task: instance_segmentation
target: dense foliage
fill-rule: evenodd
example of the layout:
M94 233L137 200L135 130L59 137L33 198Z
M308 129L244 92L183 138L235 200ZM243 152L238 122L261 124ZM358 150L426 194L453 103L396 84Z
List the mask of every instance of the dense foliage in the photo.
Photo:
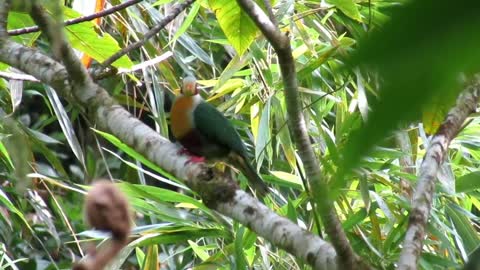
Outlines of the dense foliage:
M394 269L407 225L411 191L415 184L417 170L429 141L462 88L458 82L460 72L476 71L478 41L469 34L480 25L475 10L463 2L454 7L437 5L432 1L419 1L404 7L404 1L376 1L331 0L327 1L274 1L273 6L281 31L289 33L295 59L301 100L310 138L321 161L322 172L329 181L343 227L357 253L378 269ZM101 244L109 236L87 228L82 217L82 203L86 187L95 178L117 179L135 211L134 239L109 269L138 269L208 269L310 269L306 263L273 246L242 225L211 210L172 176L137 153L110 134L99 131L90 123L81 108L58 97L52 89L37 82L0 79L0 268L23 269L68 269L89 243ZM305 188L304 172L287 125L287 115L282 80L273 50L248 17L233 0L198 0L142 48L121 58L113 64L121 73L97 81L122 105L165 137L172 139L168 127L171 102L185 74L194 73L198 79L203 97L225 114L237 128L265 180L279 195L265 202L268 207L308 230L324 236L318 215L314 212ZM474 114L452 143L438 176L439 180L420 265L422 269L446 269L460 266L480 243L477 226L480 203L478 172L480 120ZM90 68L94 69L118 50L141 38L144 33L170 12L174 1L145 1L103 18L100 26L87 22L66 26L66 33L73 47L93 58ZM14 36L15 40L49 54L51 47L39 32ZM8 28L13 29L34 25L29 15L20 11L9 13ZM64 18L69 19L81 16L68 5L64 7ZM246 187L246 179L240 178L242 188ZM16 72L3 65L2 70Z

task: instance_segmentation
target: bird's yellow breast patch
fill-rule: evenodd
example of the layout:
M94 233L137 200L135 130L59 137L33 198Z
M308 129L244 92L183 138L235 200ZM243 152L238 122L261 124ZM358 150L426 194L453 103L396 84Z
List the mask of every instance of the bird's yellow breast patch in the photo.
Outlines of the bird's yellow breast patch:
M172 107L170 116L171 120L171 126L172 132L176 139L180 139L186 135L194 128L193 117L193 109L197 104L192 96L179 96L175 101Z

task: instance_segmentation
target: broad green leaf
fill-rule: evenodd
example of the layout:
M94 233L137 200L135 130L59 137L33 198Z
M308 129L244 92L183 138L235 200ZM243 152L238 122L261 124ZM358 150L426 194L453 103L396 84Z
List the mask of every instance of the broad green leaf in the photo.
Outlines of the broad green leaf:
M29 27L35 25L34 21L31 18L28 13L17 12L11 11L8 17L8 30L20 29L22 28ZM15 41L28 46L31 46L40 35L42 33L39 31L37 32L11 37Z
M102 62L121 49L116 40L107 33L103 33L103 35L99 35L95 30L94 22L88 21L68 26L66 26L66 35L73 48L85 53L97 61ZM124 68L129 69L134 65L128 57L125 55L112 64L114 66L118 68ZM80 13L68 8L64 8L64 16L69 19L79 17L81 17Z
M222 30L232 46L233 46L239 55L243 55L255 38L257 33L257 27L250 18L238 5L236 1L224 0L209 0L210 9L214 12Z
M455 184L455 190L457 193L468 192L480 189L480 171L474 171L476 172L469 173L460 177L456 179Z
M362 22L361 16L359 11L354 1L352 0L327 0L327 2L334 5L339 9L346 15L353 19L358 20L356 21Z
M443 96L437 96L433 97L430 101L427 101L427 103L422 111L422 120L425 131L428 134L434 134L440 126L444 120L449 110L455 103L455 96L441 95Z

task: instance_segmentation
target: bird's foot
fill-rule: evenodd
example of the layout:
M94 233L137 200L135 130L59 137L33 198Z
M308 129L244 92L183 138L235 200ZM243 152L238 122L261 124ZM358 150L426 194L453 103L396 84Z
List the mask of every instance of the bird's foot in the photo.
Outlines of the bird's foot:
M189 161L193 163L203 163L205 162L205 158L201 156L197 156L188 151L186 148L183 148L177 153L183 155L188 155L189 157Z
M189 162L196 163L203 163L205 162L205 158L204 157L191 155L189 160L191 161Z

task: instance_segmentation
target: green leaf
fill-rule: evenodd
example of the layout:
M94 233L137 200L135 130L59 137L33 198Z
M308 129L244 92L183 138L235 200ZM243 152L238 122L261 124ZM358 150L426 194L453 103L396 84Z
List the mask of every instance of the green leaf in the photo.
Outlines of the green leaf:
M270 104L270 99L268 99L264 106L261 114L258 128L258 132L256 137L255 148L255 158L257 162L257 167L261 167L261 165L264 159L271 160L271 155L270 157L271 149L270 140L271 136L270 121L270 114L271 108Z
M66 26L66 35L73 48L85 53L97 61L102 62L121 49L116 40L107 33L103 33L103 35L99 35L95 30L94 22L88 21L77 24ZM134 65L128 57L126 54L112 64L114 66L118 68L130 68ZM82 15L71 9L65 7L64 12L65 17L69 19L79 17Z
M474 191L475 190L480 189L480 171L476 171L462 176L458 178L455 182L455 191L458 193Z
M455 227L456 231L461 239L464 246L466 252L469 253L473 252L480 243L480 239L476 230L472 225L472 221L465 216L465 214L458 210L458 206L449 203L446 207L446 212L448 216L452 221Z
M205 250L205 247L201 247L194 242L190 240L188 240L188 243L196 255L203 261L207 260L210 256L208 254Z
M237 231L235 238L235 255L236 269L247 269L247 263L245 255L244 250L243 236L245 231L245 227L241 226L240 226Z
M455 103L455 96L443 95L441 96L434 96L431 100L427 101L427 103L424 107L422 111L422 120L426 134L434 134L444 120L449 110Z
M201 1L196 1L192 6L192 7L189 13L183 22L181 26L177 29L175 34L171 41L170 40L169 45L177 40L188 28L192 23L194 19L197 15L201 5L200 2Z
M209 0L210 9L214 12L219 23L225 35L231 44L235 49L239 55L243 55L255 38L257 33L257 27L246 13L238 5L236 1L224 0Z
M143 164L156 171L166 176L171 179L174 179L176 182L181 183L181 181L177 180L174 176L162 169L152 162L147 159L142 155L122 142L117 138L114 135L94 129L91 130L93 130L104 138L108 140L108 141L133 158L139 161Z
M28 13L16 12L11 11L8 15L8 30L17 29L28 27L35 25L35 24L31 18ZM34 43L36 39L40 36L41 32L40 31L34 33L24 34L17 36L12 37L13 40L22 44L30 46Z
M354 1L352 0L327 0L327 2L335 6L339 9L346 15L353 19L358 20L356 21L362 22L360 13Z
M13 163L7 150L4 144L0 141L0 157L4 158L7 162L8 165L10 165L10 168L13 169L14 167Z
M157 270L159 262L158 261L158 246L156 245L155 245L148 246L147 251L142 270Z

